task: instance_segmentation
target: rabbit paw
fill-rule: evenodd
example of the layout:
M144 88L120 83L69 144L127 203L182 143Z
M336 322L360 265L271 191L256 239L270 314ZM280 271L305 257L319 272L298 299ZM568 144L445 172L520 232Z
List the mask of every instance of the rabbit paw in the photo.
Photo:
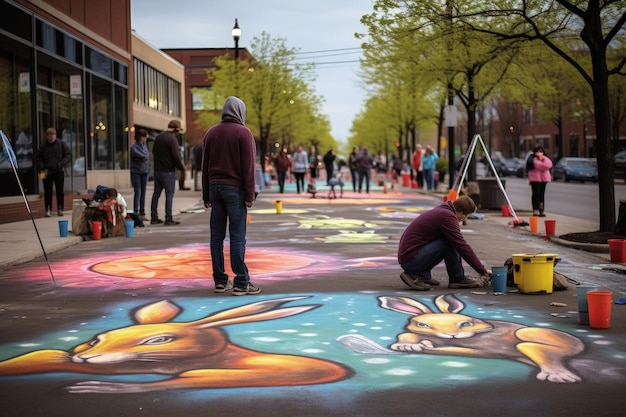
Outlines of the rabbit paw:
M434 348L434 346L432 342L428 340L423 340L417 343L396 343L391 346L392 351L393 350L405 352L422 352Z
M571 383L580 382L582 378L565 369L560 371L549 371L543 370L537 374L537 379L542 381L546 381L558 383Z
M81 394L88 393L130 393L143 392L142 386L141 384L127 383L121 383L98 381L82 381L84 382L79 382L66 388L69 393Z

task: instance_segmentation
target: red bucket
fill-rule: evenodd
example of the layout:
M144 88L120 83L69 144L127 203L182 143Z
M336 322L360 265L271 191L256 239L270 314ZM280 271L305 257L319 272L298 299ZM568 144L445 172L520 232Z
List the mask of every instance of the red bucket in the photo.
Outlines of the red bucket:
M612 292L608 291L589 291L587 294L590 328L601 329L610 327L611 308L612 300Z
M626 239L609 239L608 241L610 254L610 258L611 262L626 262Z
M544 222L545 228L545 232L547 236L554 236L556 233L556 220L545 220Z
M92 230L93 240L100 240L102 235L102 222L100 221L93 221L92 224Z
M403 187L410 187L410 173L402 173L402 183Z

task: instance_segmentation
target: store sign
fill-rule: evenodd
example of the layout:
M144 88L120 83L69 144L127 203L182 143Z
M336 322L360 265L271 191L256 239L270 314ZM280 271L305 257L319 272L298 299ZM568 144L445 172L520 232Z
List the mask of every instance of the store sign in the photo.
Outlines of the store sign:
M81 75L70 75L70 95L73 96L81 96L82 94L82 88Z
M27 93L30 92L30 73L28 72L23 72L19 74L19 92L23 93Z

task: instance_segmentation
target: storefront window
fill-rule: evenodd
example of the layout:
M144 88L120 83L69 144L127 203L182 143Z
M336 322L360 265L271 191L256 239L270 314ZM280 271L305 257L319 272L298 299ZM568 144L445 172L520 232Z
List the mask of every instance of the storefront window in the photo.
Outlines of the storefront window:
M34 161L36 148L36 144L33 139L31 109L31 75L28 65L14 56L0 54L0 107L7 111L0 112L0 127L9 140L16 156L17 170L22 186L27 190L35 189ZM0 152L0 196L16 195L20 193L19 185L15 178L12 163Z
M114 144L112 136L114 132L112 118L111 107L112 109L111 83L92 75L91 96L91 138L90 149L92 162L91 167L96 170L109 169L114 169L113 162L113 154Z
M127 105L128 101L127 94L127 90L119 86L115 86L115 131L115 155L116 169L129 169L128 165L129 157L128 153L129 149L129 142L128 111Z

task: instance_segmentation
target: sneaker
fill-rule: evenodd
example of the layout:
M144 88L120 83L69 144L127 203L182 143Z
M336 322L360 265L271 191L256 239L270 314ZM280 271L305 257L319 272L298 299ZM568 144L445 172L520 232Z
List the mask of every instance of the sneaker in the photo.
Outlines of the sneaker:
M227 281L227 283L225 284L216 284L215 287L214 292L217 293L223 293L232 289L233 288L233 284L232 281Z
M426 291L430 290L430 285L422 281L421 281L420 277L415 277L405 272L400 273L400 277L405 284L411 288L420 291Z
M477 288L481 286L481 284L474 280L465 278L461 281L457 282L450 282L448 286L448 288L453 289L476 288Z
M163 222L163 220L156 218L157 219L152 219L150 220L150 224L162 224Z
M57 211L58 216L63 216L64 215L62 210L58 210L58 213Z
M180 221L169 220L164 222L164 226L180 225Z
M440 285L439 281L435 279L432 278L418 277L419 281L427 284L432 286L436 286Z
M247 288L241 288L235 287L232 292L232 295L237 296L250 294L249 295L259 294L261 291L261 289L249 282Z
M52 211L48 210L46 212L46 217L51 217L51 212Z

